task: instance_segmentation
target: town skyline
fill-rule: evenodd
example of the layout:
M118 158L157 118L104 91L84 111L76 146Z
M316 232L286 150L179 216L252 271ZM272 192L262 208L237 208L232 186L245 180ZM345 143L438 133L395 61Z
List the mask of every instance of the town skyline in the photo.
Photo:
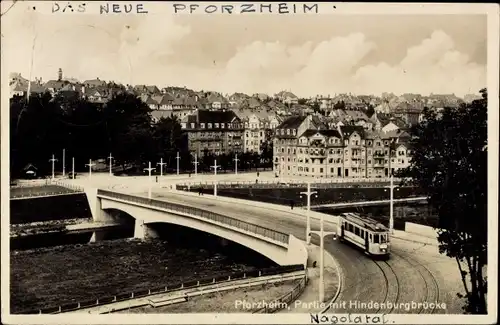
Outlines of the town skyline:
M78 15L51 17L33 12L26 16L22 6L15 6L6 17L9 28L4 35L6 64L11 72L19 72L25 78L41 77L44 81L57 79L57 68L63 68L65 76L83 80L98 78L124 84L143 84L161 87L176 86L199 90L207 90L230 94L240 92L247 94L264 93L271 95L286 89L302 98L343 93L378 96L385 92L400 95L405 93L432 94L454 94L461 97L467 94L475 94L486 85L486 16L467 15L371 16L335 16L335 20L325 15L284 17L262 16L242 17L149 15L145 17L136 16L106 17Z

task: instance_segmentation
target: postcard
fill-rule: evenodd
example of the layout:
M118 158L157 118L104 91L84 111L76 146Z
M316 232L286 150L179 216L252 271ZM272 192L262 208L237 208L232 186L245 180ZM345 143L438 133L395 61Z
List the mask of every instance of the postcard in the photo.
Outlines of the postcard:
M276 2L1 1L2 94L1 126L2 218L2 322L14 324L494 324L497 316L498 132L499 6L492 4Z

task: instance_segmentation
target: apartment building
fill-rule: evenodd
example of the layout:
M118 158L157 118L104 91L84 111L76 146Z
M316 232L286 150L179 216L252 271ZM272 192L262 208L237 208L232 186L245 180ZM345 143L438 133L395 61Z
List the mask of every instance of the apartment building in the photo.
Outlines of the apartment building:
M285 176L308 176L316 178L362 178L366 177L375 178L387 177L392 173L408 166L410 162L410 150L408 144L409 136L406 132L399 130L374 132L355 125L340 125L335 128L330 128L317 117L311 115L307 116L294 116L289 118L277 127L275 132L273 165L275 174Z
M181 121L181 127L188 135L188 144L191 154L196 154L201 158L205 152L209 152L218 155L225 153L227 154L231 152L237 153L243 151L243 137L244 127L239 117L231 110L217 111L203 109L186 116Z
M272 141L273 131L279 124L277 116L270 112L263 110L258 111L244 110L234 111L240 118L244 127L243 148L243 152L252 152L261 153L263 148L263 144L269 141Z

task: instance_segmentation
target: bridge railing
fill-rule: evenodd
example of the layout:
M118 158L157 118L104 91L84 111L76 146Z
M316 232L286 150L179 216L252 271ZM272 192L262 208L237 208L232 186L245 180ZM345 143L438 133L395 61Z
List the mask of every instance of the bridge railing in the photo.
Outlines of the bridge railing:
M97 195L105 196L122 200L132 202L153 206L173 211L189 214L224 224L249 232L283 243L288 244L289 240L289 235L264 227L249 223L223 215L208 211L196 208L168 202L161 200L150 199L148 198L110 191L98 189Z
M246 279L257 279L263 277L278 275L283 275L294 272L305 271L304 265L299 265L289 265L266 268L258 270L234 272L223 274L213 277L207 277L185 282L180 282L158 287L139 290L131 292L118 293L114 295L97 297L92 299L62 304L58 306L48 307L40 309L29 309L15 314L55 314L79 310L81 309L105 305L116 302L130 300L158 294L169 293L194 288Z
M213 187L216 183L219 188L236 188L241 187L264 188L281 188L306 187L308 183L307 181L298 180L290 181L263 181L260 180L256 181L215 181L193 182L177 183L176 187L179 190L183 190L189 187L197 188L201 186L206 187ZM382 185L388 185L391 179L373 178L356 178L354 179L315 179L310 182L312 187L319 188L340 188L348 186L349 187L379 187ZM395 178L393 183L397 184L402 180L398 178Z
M251 313L273 313L281 309L285 309L286 307L291 305L303 292L308 282L308 278L306 274L296 285L295 285L291 291L283 295L277 299L263 307L255 310Z

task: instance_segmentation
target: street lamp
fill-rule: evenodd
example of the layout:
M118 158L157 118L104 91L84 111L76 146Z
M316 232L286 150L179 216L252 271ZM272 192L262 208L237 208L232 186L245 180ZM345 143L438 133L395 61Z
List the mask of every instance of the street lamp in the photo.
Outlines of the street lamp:
M214 165L209 167L214 168L214 197L218 196L217 195L217 178L216 180L217 172L217 168L218 168L222 167L216 163L216 159L214 159Z
M392 235L393 234L394 222L393 210L394 200L394 189L398 190L400 189L393 185L393 175L391 172L390 181L390 186L386 186L384 187L389 188L390 192L390 211L389 230ZM383 190L386 191L387 191L387 189Z
M176 161L177 159L177 175L179 175L179 161L180 159L179 152L177 152Z
M161 158L160 161L161 162L156 164L159 165L160 165L160 175L162 178L163 174L163 166L168 164L163 162L163 158Z
M156 169L151 167L151 162L148 163L148 168L145 168L144 171L148 171L149 172L148 179L148 198L151 199L152 197L152 191L151 186L152 188L151 179L151 172L155 170Z
M324 293L325 289L324 282L324 240L325 236L332 235L334 236L334 240L336 240L337 234L334 232L324 232L324 215L325 214L321 213L320 222L320 231L311 231L311 233L314 233L320 236L320 267L319 290L319 302L323 304L325 295Z
M62 162L62 176L65 177L65 149L63 149Z
M238 173L238 162L239 160L237 154L235 154L235 158L233 160L235 163L235 175L239 174Z
M194 161L193 163L194 165L195 178L197 175L197 167L199 163L197 160L197 155L195 152Z
M309 181L307 184L307 191L305 192L300 192L300 197L306 196L307 198L307 206L306 217L307 221L306 232L306 242L309 246L310 242L310 234L311 230L310 219L310 211L311 199L311 195L314 195L316 199L317 197L317 192L315 191L311 191L311 185Z
M52 180L54 180L55 176L55 161L57 161L57 158L56 160L54 155L53 153L51 160L50 158L49 161L50 162L52 162Z
M109 175L112 176L112 160L115 158L113 157L112 156L110 152L110 156L106 158L109 159Z
M90 183L92 172L92 166L95 166L95 164L93 164L91 159L90 159L88 164L85 165L89 167L89 181Z

